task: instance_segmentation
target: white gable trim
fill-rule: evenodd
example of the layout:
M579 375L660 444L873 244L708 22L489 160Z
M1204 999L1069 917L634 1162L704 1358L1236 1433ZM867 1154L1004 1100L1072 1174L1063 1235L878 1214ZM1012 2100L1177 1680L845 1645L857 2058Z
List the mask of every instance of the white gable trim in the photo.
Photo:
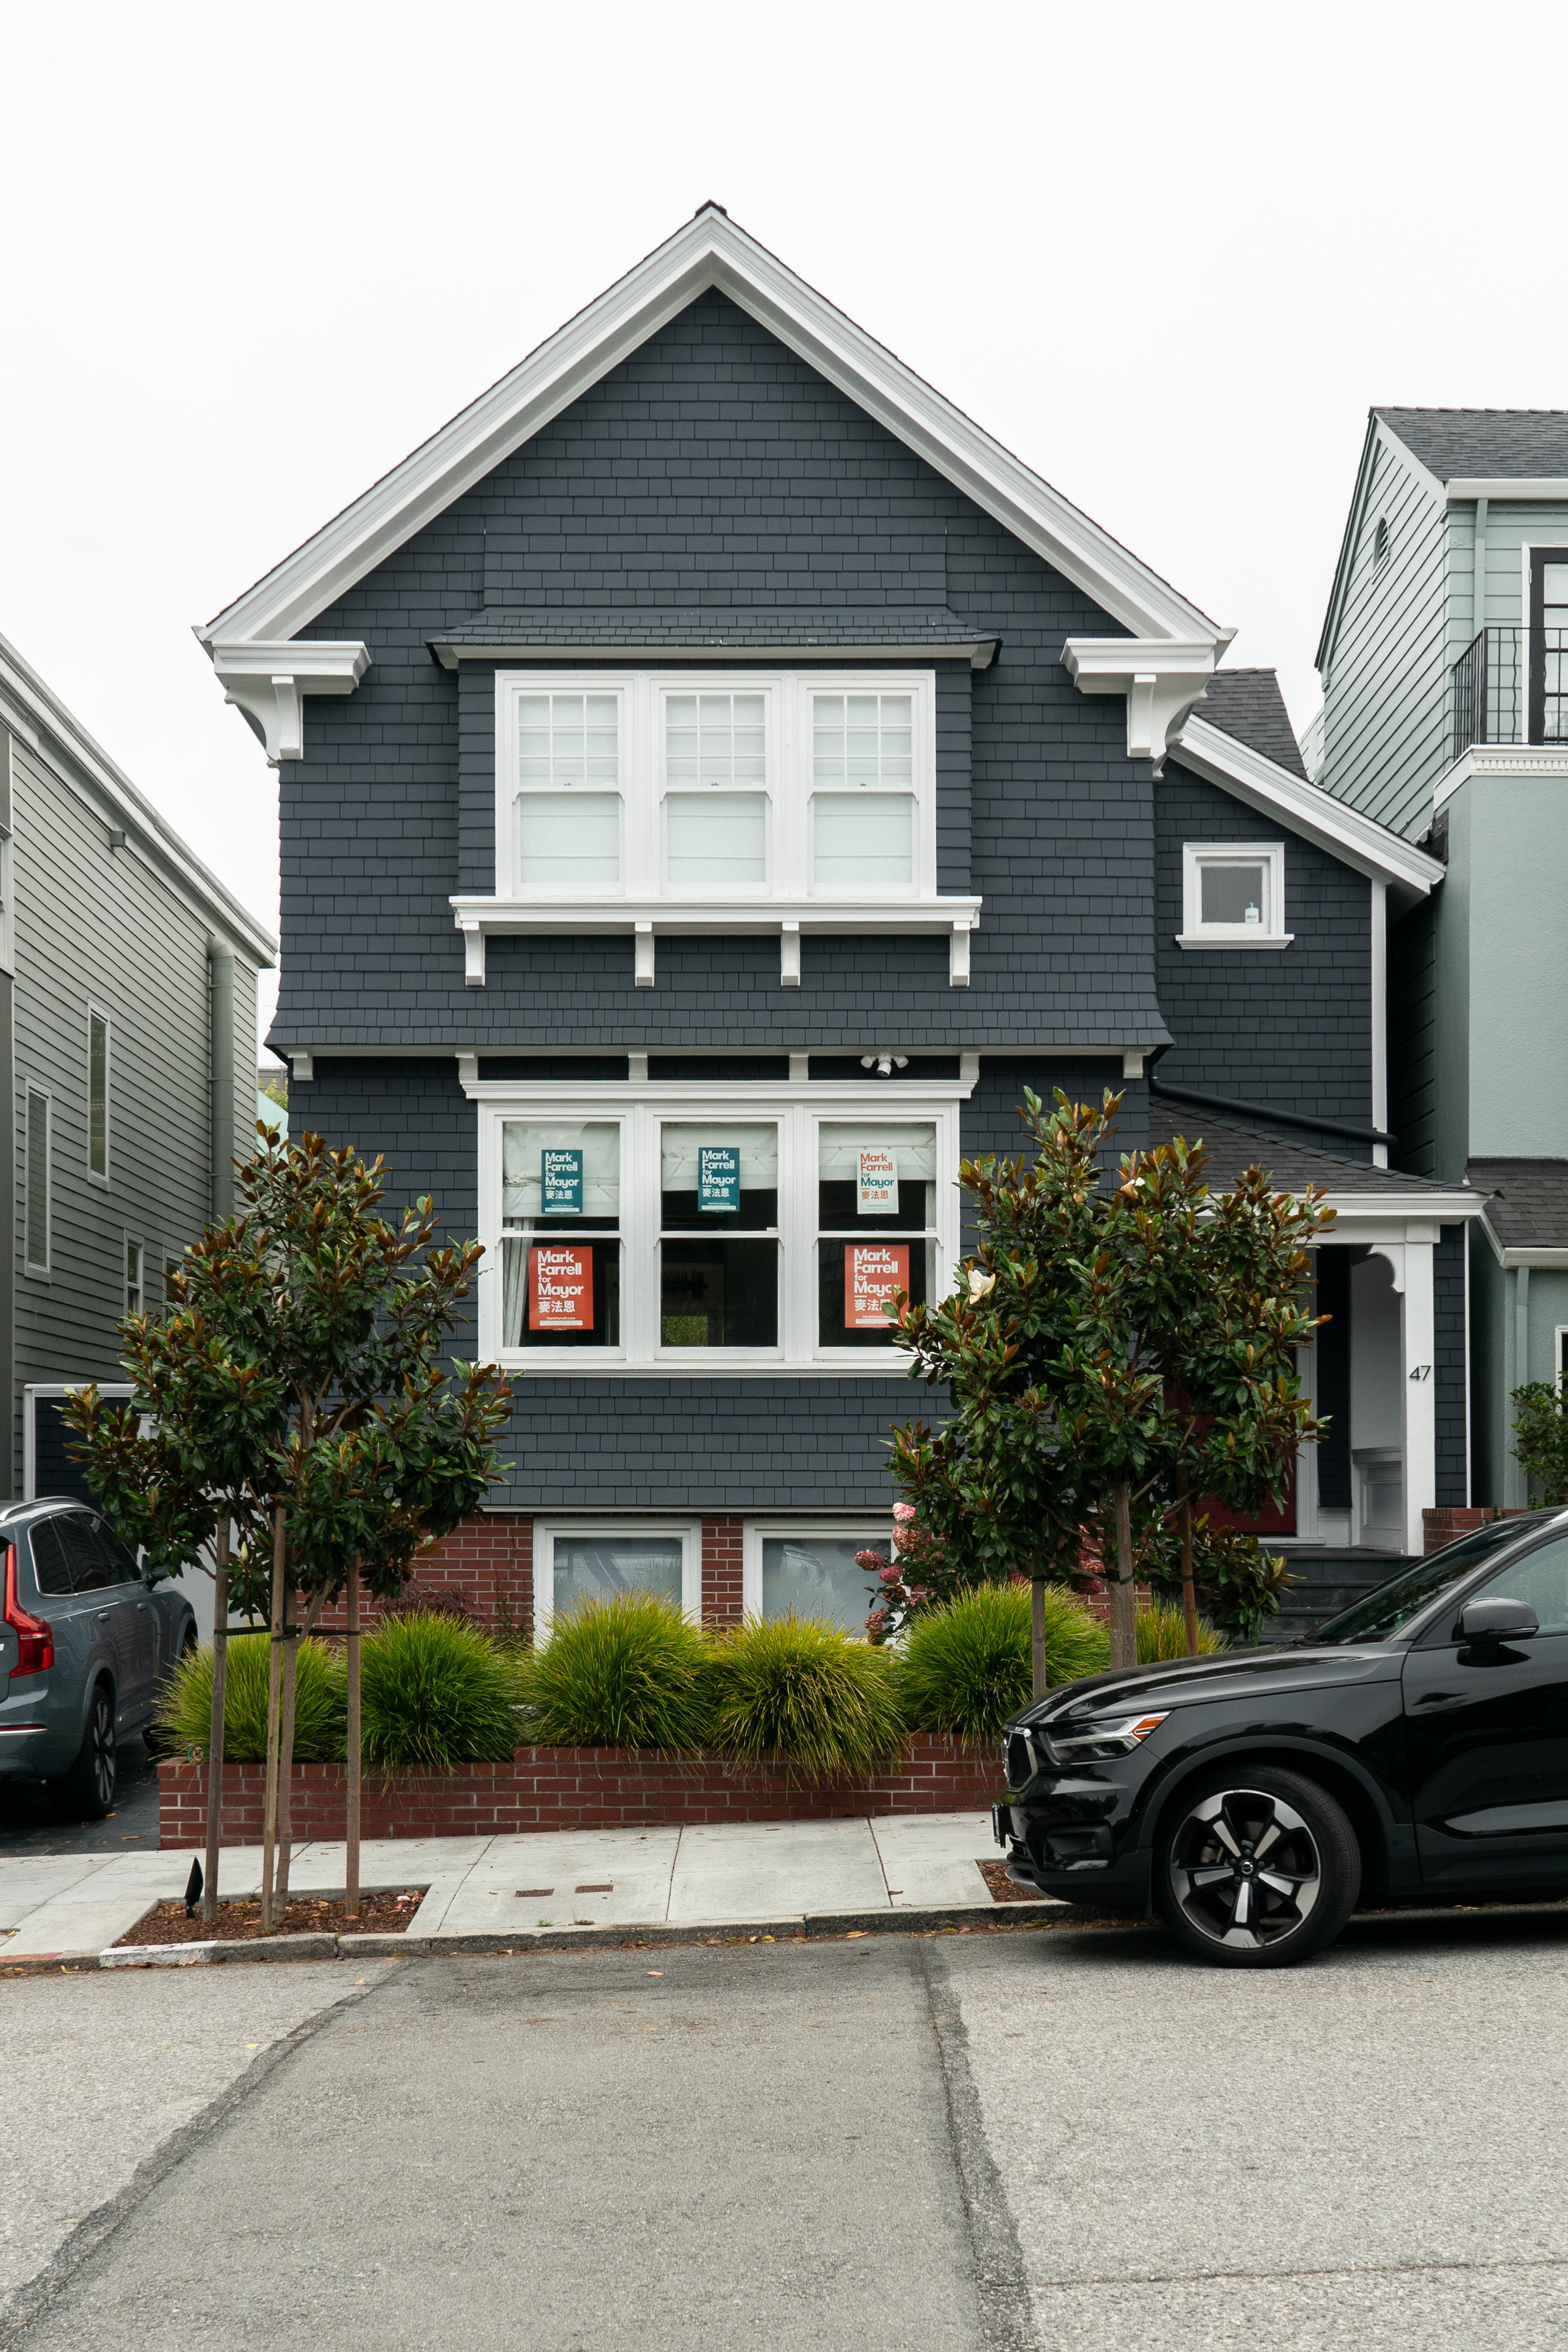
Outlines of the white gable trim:
M1215 624L718 210L706 208L196 634L205 646L275 642L291 637L710 287L719 289L1133 634L1155 639L1219 639Z
M1400 837L1194 713L1175 740L1172 754L1195 773L1251 807L1279 821L1373 881L1390 884L1411 898L1426 896L1444 877L1444 866Z

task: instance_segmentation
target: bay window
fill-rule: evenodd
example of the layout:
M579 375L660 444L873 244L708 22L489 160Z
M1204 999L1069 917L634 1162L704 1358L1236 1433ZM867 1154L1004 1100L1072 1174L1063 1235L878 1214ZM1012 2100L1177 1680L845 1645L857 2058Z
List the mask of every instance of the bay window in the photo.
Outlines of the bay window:
M759 1087L752 1102L718 1087L686 1089L645 1083L531 1089L475 1078L465 1084L480 1107L481 1222L488 1255L480 1284L480 1343L486 1353L535 1367L569 1351L574 1370L810 1368L876 1370L904 1367L889 1309L900 1291L918 1302L942 1297L957 1254L958 1083L899 1089L909 1104L844 1083Z

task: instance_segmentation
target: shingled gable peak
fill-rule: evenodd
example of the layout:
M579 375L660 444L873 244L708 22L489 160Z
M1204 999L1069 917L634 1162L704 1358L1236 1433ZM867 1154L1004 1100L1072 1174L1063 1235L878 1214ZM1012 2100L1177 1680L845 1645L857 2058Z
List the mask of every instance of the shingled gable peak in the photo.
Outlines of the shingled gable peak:
M196 633L226 690L261 737L272 762L302 756L304 698L353 693L370 665L369 650L359 643L300 642L297 634L710 288L721 291L1081 591L1128 634L1122 637L1069 639L1062 660L1082 692L1127 696L1129 755L1162 759L1232 637L816 291L709 199L695 216Z

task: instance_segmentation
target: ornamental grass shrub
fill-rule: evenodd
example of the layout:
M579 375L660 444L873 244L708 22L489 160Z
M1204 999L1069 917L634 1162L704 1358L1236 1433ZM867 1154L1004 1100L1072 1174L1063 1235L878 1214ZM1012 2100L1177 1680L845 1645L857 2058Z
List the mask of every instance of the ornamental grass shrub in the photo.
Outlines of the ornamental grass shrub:
M1031 1589L1027 1583L979 1585L914 1618L895 1672L905 1717L911 1728L949 1735L974 1744L992 1738L1033 1696ZM1044 1592L1047 1686L1054 1687L1104 1670L1110 1662L1108 1629L1066 1589L1047 1584Z
M828 1622L792 1613L775 1619L747 1619L740 1627L710 1637L706 1677L712 1696L711 1743L721 1752L747 1760L779 1759L805 1774L826 1780L856 1779L902 1749L905 1730L890 1655Z
M361 1660L363 1749L366 1759L387 1771L418 1769L444 1771L464 1762L509 1760L518 1742L519 1675L515 1664L479 1630L448 1614L416 1613L386 1618L363 1642Z
M537 1744L573 1747L607 1746L672 1752L700 1750L708 1744L710 1704L703 1636L667 1598L636 1590L605 1601L585 1600L555 1618L548 1643L525 1656L521 1667L521 1695L528 1708L525 1737Z
M299 1760L341 1760L345 1754L346 1677L342 1657L319 1641L300 1638L298 1646L294 1754ZM260 1762L266 1758L269 1636L262 1632L228 1636L225 1688L225 1759L230 1762ZM211 1730L213 1651L208 1644L185 1656L176 1666L167 1681L156 1720L162 1741L174 1753L208 1747Z
M1148 1664L1184 1659L1187 1654L1184 1611L1179 1604L1156 1600L1152 1605L1138 1609L1136 1622L1138 1664ZM1202 1616L1198 1620L1198 1654L1210 1654L1226 1650L1229 1645L1224 1634Z

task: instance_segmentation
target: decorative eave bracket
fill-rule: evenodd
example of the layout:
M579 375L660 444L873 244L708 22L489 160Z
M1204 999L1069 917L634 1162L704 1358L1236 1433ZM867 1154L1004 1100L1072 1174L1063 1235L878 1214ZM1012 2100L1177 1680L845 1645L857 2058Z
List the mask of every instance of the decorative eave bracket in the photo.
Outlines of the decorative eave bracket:
M298 641L224 643L218 640L206 646L228 702L237 707L264 745L270 765L303 756L303 701L309 695L351 695L370 667L370 655L364 644Z
M1167 753L1195 705L1203 699L1218 658L1230 641L1233 631L1215 638L1187 640L1122 638L1067 640L1060 659L1080 691L1089 694L1121 694L1127 698L1127 756L1152 761L1158 775Z

